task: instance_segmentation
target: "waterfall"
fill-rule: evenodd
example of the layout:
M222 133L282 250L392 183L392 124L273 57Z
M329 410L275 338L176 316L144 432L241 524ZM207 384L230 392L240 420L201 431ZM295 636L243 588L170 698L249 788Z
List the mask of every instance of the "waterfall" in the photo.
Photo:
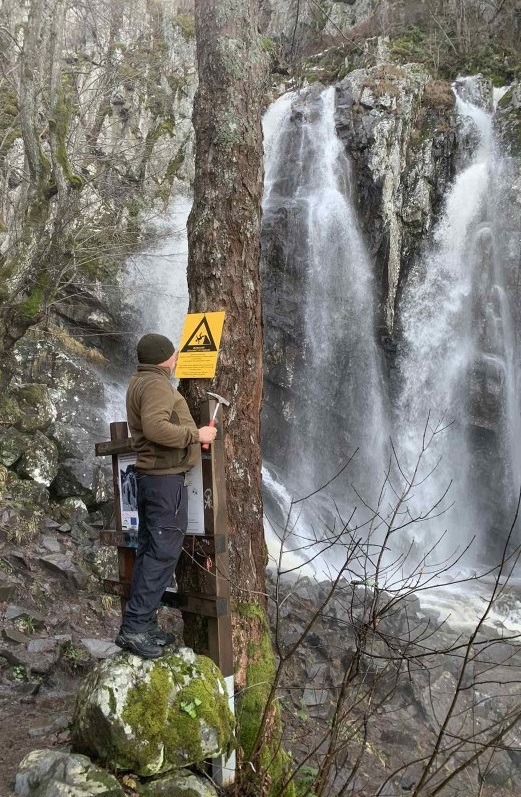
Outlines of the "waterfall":
M471 125L479 141L470 163L460 171L447 197L443 214L434 232L432 245L408 276L399 309L402 331L402 341L398 361L400 392L396 402L394 433L402 470L408 477L419 463L409 508L412 517L421 518L409 532L421 552L438 543L438 560L443 560L471 545L471 555L466 554L465 561L481 561L494 551L490 541L507 536L509 512L512 519L514 481L519 483L519 473L511 438L519 432L519 415L513 358L513 330L502 268L495 250L494 209L491 174L493 159L492 122L490 114L457 97L457 109L465 125Z
M367 525L387 465L386 438L390 434L397 457L390 480L398 491L414 473L413 486L401 511L410 525L392 541L393 555L409 557L409 569L431 551L431 564L451 561L464 551L464 565L496 561L510 524L521 479L521 463L516 444L521 434L518 380L508 283L499 254L498 184L491 114L457 96L456 103L470 157L461 165L423 255L410 267L398 307L400 342L392 402L386 400L379 347L375 343L374 283L371 264L359 228L351 192L350 164L334 127L334 89L313 88L283 96L270 107L264 119L266 167L263 238L266 348L266 398L264 414L265 491L269 538L273 541L289 512L285 543L294 563L305 559L305 544L338 526L334 511L344 519L357 507L354 523L370 536L377 524ZM291 497L306 496L328 481L356 448L358 452L346 474L311 501L292 506ZM315 566L325 572L342 553L324 543ZM470 81L460 81L469 96ZM390 486L384 501L393 503Z
M353 524L364 524L370 514L363 504L374 502L385 476L387 428L381 358L375 339L375 287L370 260L360 231L351 192L350 164L335 129L334 88L284 96L271 106L264 120L266 155L266 186L264 202L264 230L265 291L279 318L267 321L267 370L281 375L272 361L279 357L286 366L279 405L266 408L266 446L267 468L274 459L278 466L277 474L294 497L301 497L323 486L357 450L352 467L311 504L299 508L300 524L294 530L295 540L303 522L308 524L307 540L323 536L321 526L331 528L334 512L326 497L333 495L344 521L358 504Z

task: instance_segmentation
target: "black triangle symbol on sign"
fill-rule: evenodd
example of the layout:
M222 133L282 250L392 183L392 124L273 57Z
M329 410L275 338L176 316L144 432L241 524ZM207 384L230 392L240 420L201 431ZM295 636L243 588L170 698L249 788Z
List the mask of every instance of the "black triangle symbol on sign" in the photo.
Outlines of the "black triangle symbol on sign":
M181 350L182 353L193 352L216 352L217 350L210 328L205 316L202 319Z

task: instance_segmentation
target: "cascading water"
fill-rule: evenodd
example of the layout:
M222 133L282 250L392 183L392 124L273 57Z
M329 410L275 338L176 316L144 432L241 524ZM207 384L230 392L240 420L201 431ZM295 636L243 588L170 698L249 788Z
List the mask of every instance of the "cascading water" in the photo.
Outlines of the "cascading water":
M362 498L373 505L386 468L386 434L392 437L399 462L392 475L395 486L413 472L424 445L414 483L403 509L407 520L417 519L392 542L394 555L412 548L404 574L434 548L430 564L447 562L476 538L463 560L465 564L495 560L507 532L521 478L521 469L515 445L521 431L514 346L514 334L505 277L497 248L493 169L494 155L491 114L458 97L457 105L473 154L457 174L426 254L410 269L398 312L402 340L397 360L398 388L390 411L382 388L381 359L374 335L373 280L350 195L349 164L334 127L334 90L314 90L284 96L272 105L265 117L266 169L263 248L270 315L266 345L268 404L265 409L266 505L272 535L282 524L291 505L290 496L302 497L326 482L357 445L360 449L346 479L328 488L327 496L340 500L343 518ZM298 504L288 522L295 548L316 536L321 523L331 528L334 520L323 494L311 508ZM315 571L335 561L334 549L324 555Z
M519 427L519 412L516 396L512 325L500 262L495 255L491 185L491 169L493 158L491 115L457 97L457 108L465 123L472 124L480 140L471 162L457 177L448 196L442 218L435 231L429 252L412 270L401 300L402 345L398 363L401 389L396 404L394 433L402 470L408 477L419 464L409 504L410 516L425 518L412 525L410 536L415 539L420 554L437 544L437 558L441 561L471 544L471 550L464 560L477 562L486 557L487 540L505 537L513 507L514 482L519 483L519 472L512 449L512 436Z
M266 149L266 186L264 204L264 234L282 243L279 252L263 252L271 268L276 258L279 271L278 295L289 300L284 312L291 318L293 340L279 342L288 369L282 408L286 419L268 416L267 427L278 427L275 435L269 435L267 457L271 457L269 438L285 443L285 455L278 451L277 462L282 464L280 477L296 498L321 488L358 448L347 477L330 486L328 492L339 503L344 520L358 503L354 525L367 522L370 512L363 507L363 501L371 503L381 487L385 471L387 430L381 359L375 340L374 287L370 261L360 232L350 192L350 165L335 129L334 88L284 96L270 107L264 122ZM334 520L327 516L325 494L315 498L315 510L308 504L301 509L298 527L306 540L323 537L319 524L331 526ZM267 507L274 511L274 490L267 497ZM293 531L294 546L299 535L296 527Z

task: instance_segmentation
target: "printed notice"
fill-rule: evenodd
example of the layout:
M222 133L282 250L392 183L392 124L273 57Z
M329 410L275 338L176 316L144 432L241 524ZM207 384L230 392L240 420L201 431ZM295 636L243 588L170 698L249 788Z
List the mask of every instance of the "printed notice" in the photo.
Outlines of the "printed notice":
M220 344L225 315L224 311L190 314L186 316L179 350L179 354L175 374L175 378L211 378L215 375Z
M135 470L136 454L118 455L118 465L122 530L127 531L138 531L139 525L137 499L137 475ZM202 468L202 463L200 459L197 464L187 473L185 479L188 495L188 522L187 533L204 535L204 506Z
M118 455L118 462L119 486L120 499L121 521L123 530L138 530L137 483L136 474L135 470L136 454L130 454L128 455Z

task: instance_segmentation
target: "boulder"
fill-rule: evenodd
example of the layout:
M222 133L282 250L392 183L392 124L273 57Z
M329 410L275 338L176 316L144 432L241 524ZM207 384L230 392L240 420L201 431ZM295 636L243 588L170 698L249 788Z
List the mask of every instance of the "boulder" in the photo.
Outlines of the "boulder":
M109 495L106 475L103 470L103 466L95 459L93 454L82 459L71 458L60 463L56 477L53 484L53 490L58 498L78 497L82 499L89 505L102 503L108 499Z
M47 509L49 504L49 495L47 490L44 485L34 481L25 479L20 479L12 470L5 473L5 488L4 498L11 501L13 506L34 511L36 509Z
M53 441L49 439L40 431L36 431L30 444L23 453L17 466L17 472L23 477L29 478L38 483L48 487L54 479L58 470L58 450Z
M60 506L67 510L67 517L71 520L80 521L86 519L89 514L86 504L82 499L78 497L70 496L60 502ZM68 524L64 524L57 529L61 532L70 532L73 527ZM68 530L64 527L69 525Z
M152 776L166 771L179 769L221 754L232 744L234 723L223 678L215 664L205 657L196 655L190 648L182 648L175 653L170 653L155 662L126 653L99 663L86 679L79 692L72 727L72 737L75 748L94 756L111 769L128 769L142 776Z
M22 760L15 780L15 794L21 797L57 797L57 795L69 795L91 797L123 797L125 792L114 776L96 766L85 756L67 753L56 750L33 750Z
M20 430L28 432L39 430L44 431L51 425L56 418L57 413L56 408L51 398L49 390L47 386L43 384L22 384L12 389L21 413L16 425Z
M48 431L48 435L53 439L57 446L61 459L74 458L81 458L90 452L92 448L92 442L91 437L87 431L78 427L73 427L60 421L56 421Z
M21 433L15 427L11 427L0 433L0 463L8 467L12 466L22 455L30 444L31 439Z
M83 589L87 582L87 574L78 568L66 554L50 554L39 558L40 564L53 574L61 577L70 586L75 589Z
M9 393L2 391L2 395L0 397L0 421L5 424L15 424L21 419L21 411L15 398Z
M142 797L217 797L217 791L209 780L198 776L191 772L185 770L181 770L150 782L144 785L138 787L138 794Z
M81 639L81 643L93 658L100 659L106 659L120 653L120 648L113 643L112 641L100 639L86 639Z

